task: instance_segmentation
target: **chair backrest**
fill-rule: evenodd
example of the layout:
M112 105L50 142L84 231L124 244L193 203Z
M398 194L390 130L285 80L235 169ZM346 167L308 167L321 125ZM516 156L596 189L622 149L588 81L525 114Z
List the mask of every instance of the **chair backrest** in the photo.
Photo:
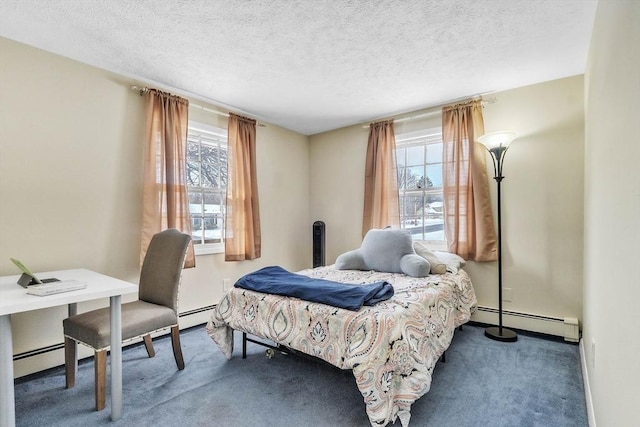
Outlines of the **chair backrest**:
M139 300L169 307L177 313L177 299L179 286L186 253L191 237L175 229L168 229L154 235L151 240L142 265L139 286Z

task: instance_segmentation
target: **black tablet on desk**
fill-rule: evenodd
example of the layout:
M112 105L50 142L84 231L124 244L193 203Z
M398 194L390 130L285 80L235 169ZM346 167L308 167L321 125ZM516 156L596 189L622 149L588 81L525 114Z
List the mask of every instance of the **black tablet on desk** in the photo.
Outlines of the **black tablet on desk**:
M40 279L33 273L20 261L14 258L10 258L13 263L23 272L17 283L26 288L27 286L58 281L60 280L55 278L45 279Z

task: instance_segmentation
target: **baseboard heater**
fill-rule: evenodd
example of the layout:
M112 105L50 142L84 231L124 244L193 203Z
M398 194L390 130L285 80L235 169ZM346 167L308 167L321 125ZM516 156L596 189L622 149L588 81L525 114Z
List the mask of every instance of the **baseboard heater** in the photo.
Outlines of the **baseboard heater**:
M13 361L21 360L26 358L35 356L57 350L64 349L64 343L59 343L52 345L31 350L17 354L13 355ZM181 318L189 316L197 314L214 309L217 305L211 305L179 313L177 317Z
M505 326L511 327L533 332L561 337L566 341L576 343L580 340L579 323L577 318L567 317L562 318L507 310L503 310L504 322ZM479 306L471 319L482 323L497 324L498 309L493 307Z
M578 320L574 318L560 318L513 311L507 310L503 310L503 315L515 318L523 319L546 324L546 327L536 328L529 325L524 327L517 325L512 326L525 330L533 330L533 332L538 332L563 337L566 341L575 342L579 342L579 337ZM30 357L35 356L64 348L64 344L60 343L20 353L13 356L13 361L21 360ZM482 314L486 315L487 319L489 320L488 315L498 314L498 309L490 307L478 306L477 310L473 317L483 317ZM181 318L215 309L215 304L179 313L179 318ZM492 323L491 321L484 321L479 318L478 323Z
M215 309L217 305L215 304L195 309L190 310L182 313L179 313L178 316L180 318L185 317L196 314Z

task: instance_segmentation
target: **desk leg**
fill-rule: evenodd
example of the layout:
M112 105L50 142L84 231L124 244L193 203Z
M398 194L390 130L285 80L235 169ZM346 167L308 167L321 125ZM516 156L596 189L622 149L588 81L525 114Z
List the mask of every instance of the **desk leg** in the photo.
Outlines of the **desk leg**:
M13 353L12 336L10 314L0 316L0 336L2 344L0 350L0 426L15 427L15 403L13 369Z
M110 322L111 344L110 360L111 368L111 420L115 421L121 418L123 413L122 390L122 341L121 318L121 296L117 295L110 297Z
M73 366L71 367L65 366L66 369L73 369L73 379L77 378L78 366L77 343L75 340L69 340L69 345L75 347L72 349L73 353ZM68 318L77 314L77 303L69 303L68 306ZM65 364L67 358L65 352ZM69 387L69 384L66 385Z

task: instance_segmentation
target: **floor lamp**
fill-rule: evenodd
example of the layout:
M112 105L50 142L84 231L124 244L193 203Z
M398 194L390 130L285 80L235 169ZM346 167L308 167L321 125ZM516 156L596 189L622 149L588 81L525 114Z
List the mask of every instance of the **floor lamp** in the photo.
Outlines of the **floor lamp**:
M502 304L503 300L502 291L502 269L501 220L501 181L505 178L502 174L502 170L505 153L512 141L516 138L517 134L513 132L501 132L489 133L479 137L478 142L485 146L490 153L493 161L494 171L494 178L497 183L497 222L498 226L497 231L498 269L499 303L499 323L498 327L489 327L485 329L485 336L498 341L509 342L513 342L517 340L517 334L513 331L503 327L502 316Z

